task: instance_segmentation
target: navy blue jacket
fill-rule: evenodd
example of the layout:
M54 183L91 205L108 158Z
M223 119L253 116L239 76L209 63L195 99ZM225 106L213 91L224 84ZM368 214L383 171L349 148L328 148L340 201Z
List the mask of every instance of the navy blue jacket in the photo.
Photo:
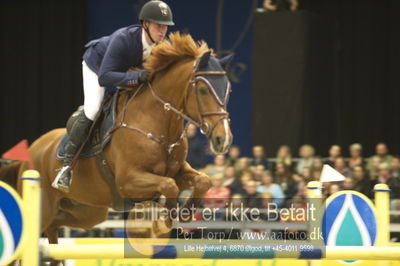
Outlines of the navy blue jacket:
M87 48L83 56L84 60L90 69L94 71L98 76L99 84L104 87L129 86L135 86L138 82L138 72L135 71L127 72L128 69L132 67L142 67L143 48L142 41L142 27L139 25L132 25L119 29L110 35L89 42L84 46Z

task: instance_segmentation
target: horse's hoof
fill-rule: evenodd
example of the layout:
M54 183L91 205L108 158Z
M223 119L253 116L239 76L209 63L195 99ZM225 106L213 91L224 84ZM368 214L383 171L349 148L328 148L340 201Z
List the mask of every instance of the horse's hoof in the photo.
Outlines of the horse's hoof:
M160 236L166 234L170 232L172 228L172 222L168 220L167 221L157 220L158 221L153 221L152 226L153 233L157 236Z

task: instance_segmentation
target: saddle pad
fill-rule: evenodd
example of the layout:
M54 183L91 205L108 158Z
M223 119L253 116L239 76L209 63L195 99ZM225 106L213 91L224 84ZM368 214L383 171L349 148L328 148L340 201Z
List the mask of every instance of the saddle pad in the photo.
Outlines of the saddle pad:
M89 139L82 150L80 154L79 159L87 158L95 156L98 153L102 151L109 142L111 140L112 134L106 134L113 126L115 122L118 97L118 92L116 92L111 95L111 99L110 104L106 104L102 110L103 113L98 120L95 121L95 125L92 131ZM59 145L57 149L56 158L58 160L63 160L65 157L65 146L68 140L68 134L66 133L61 140ZM100 141L95 141L93 140L96 133L98 134ZM105 119L101 119L103 117Z

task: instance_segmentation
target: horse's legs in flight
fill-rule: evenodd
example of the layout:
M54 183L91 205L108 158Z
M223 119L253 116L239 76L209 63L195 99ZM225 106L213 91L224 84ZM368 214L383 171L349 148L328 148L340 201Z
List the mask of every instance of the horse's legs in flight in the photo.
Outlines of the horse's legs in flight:
M141 171L135 171L131 170L129 174L125 175L121 178L117 178L117 184L120 189L121 195L125 198L146 199L160 193L166 197L166 207L169 209L177 207L177 198L179 193L179 189L174 179L172 178ZM169 219L153 221L153 229L155 234L158 235L164 234L170 231L172 224L171 215L167 218Z
M185 207L190 208L192 204L196 207L200 206L201 201L205 194L211 186L211 182L210 177L194 169L186 162L185 162L182 167L178 174L175 178L180 190L188 189L193 188L192 198L186 202Z

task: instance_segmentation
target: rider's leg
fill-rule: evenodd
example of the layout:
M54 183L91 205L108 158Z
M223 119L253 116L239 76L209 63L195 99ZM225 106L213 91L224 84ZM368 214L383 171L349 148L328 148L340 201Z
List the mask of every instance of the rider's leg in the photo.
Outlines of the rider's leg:
M69 187L72 180L71 168L72 162L78 150L88 136L92 124L101 106L104 95L104 88L99 85L97 76L83 61L82 66L84 93L84 112L81 113L75 121L70 130L69 134L69 138L65 148L65 155L64 164L55 179L52 185L54 187L65 192L69 192Z

